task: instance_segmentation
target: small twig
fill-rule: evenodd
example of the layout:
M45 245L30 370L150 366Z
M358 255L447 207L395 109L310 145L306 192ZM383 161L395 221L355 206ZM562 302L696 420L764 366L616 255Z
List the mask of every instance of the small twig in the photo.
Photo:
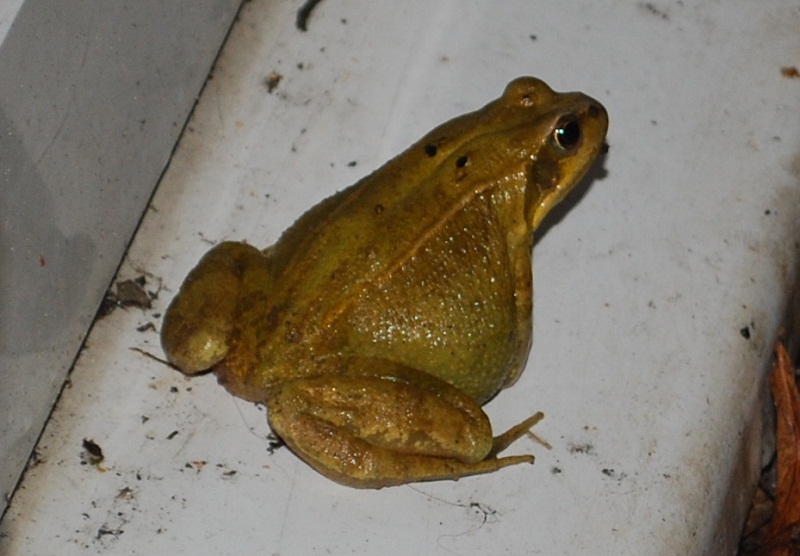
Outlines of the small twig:
M129 349L156 361L169 367L175 370L181 371L180 369L168 361L160 358L156 356L137 347L131 347Z

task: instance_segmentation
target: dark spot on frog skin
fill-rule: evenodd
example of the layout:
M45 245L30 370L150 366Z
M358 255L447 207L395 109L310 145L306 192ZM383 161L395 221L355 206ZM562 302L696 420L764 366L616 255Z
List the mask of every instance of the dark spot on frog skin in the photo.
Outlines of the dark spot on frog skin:
M434 144L429 143L424 146L424 149L425 153L428 157L432 157L436 156L438 150L436 145Z
M459 157L456 162L456 167L459 168L463 168L468 164L469 160L467 156L463 155L463 156Z

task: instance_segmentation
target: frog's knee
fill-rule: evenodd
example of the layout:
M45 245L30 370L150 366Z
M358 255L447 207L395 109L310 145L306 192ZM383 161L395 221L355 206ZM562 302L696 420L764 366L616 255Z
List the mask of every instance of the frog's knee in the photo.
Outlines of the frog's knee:
M180 295L175 298L165 314L161 331L161 339L162 347L169 361L186 374L195 374L209 369L224 358L227 353L229 338L232 326L227 314L216 313L214 304L202 304L198 306L192 302L192 296L183 297Z
M243 243L225 242L210 250L189 274L167 310L162 324L161 337L162 346L168 359L185 374L194 374L207 370L224 358L228 350L229 341L241 293L242 276L251 268L264 265L263 256L256 248Z

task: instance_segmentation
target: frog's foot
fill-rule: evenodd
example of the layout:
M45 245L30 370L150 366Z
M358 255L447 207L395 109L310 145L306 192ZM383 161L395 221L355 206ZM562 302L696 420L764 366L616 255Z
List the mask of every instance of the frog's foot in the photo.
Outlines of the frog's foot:
M223 242L211 249L188 275L181 288L165 313L161 331L162 346L168 359L185 374L195 374L208 370L224 358L228 351L229 341L240 299L244 297L250 284L260 285L263 290L272 282L269 259L256 248L240 242Z
M533 462L532 454L498 458L497 453L523 434L540 418L538 414L493 440L488 418L475 401L461 391L438 379L425 375L422 388L416 381L406 383L409 373L404 371L402 378L341 375L327 375L315 378L293 380L274 389L267 400L270 425L292 450L323 475L342 484L363 488L376 488L420 481L450 479L491 472L510 465ZM426 389L435 383L436 390Z

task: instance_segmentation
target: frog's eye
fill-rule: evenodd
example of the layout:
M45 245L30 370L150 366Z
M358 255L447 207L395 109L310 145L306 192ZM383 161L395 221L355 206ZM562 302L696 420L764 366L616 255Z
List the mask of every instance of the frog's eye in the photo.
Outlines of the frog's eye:
M573 116L566 116L559 121L552 133L552 140L557 146L566 151L574 150L578 145L581 139L581 131L579 121Z

